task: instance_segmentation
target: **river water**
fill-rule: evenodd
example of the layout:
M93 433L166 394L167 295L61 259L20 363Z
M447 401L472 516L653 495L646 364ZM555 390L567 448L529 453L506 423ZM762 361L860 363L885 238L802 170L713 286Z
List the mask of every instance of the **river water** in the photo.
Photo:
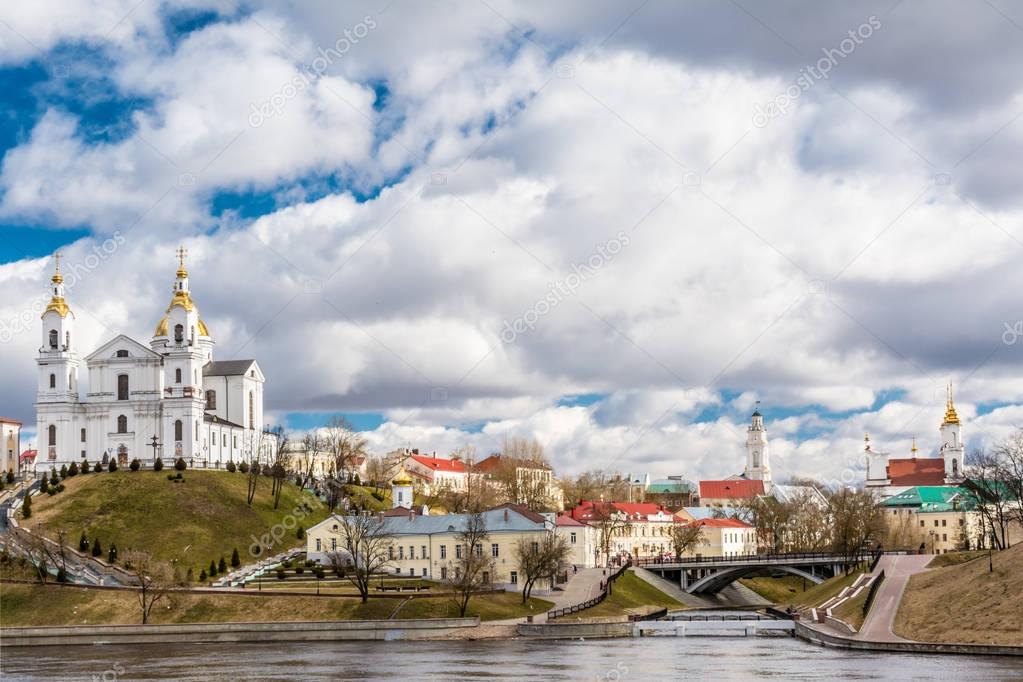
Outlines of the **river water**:
M788 637L657 637L637 639L554 641L331 642L283 644L190 644L0 649L0 668L4 680L207 680L470 680L598 680L610 682L699 679L719 681L767 678L778 680L982 680L993 682L1023 679L1023 661L1016 659L904 654L861 653L822 648Z

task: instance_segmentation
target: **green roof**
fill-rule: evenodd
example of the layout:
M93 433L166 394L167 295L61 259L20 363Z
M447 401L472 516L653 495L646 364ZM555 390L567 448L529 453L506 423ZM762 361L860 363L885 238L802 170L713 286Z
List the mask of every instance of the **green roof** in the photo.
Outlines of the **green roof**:
M923 512L933 512L963 510L969 510L974 507L973 500L963 488L948 486L917 486L906 490L885 500L882 504L887 507L914 507Z

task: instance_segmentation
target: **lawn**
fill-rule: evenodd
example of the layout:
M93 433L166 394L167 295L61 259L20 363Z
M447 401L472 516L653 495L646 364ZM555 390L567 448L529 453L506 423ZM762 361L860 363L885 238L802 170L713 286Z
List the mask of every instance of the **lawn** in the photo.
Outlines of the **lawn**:
M807 588L813 587L813 583L797 576L791 575L785 575L778 577L757 577L741 579L739 582L773 603L780 604L788 604L798 599Z
M863 609L870 590L869 588L865 588L855 597L844 602L839 606L833 610L833 615L837 618L851 625L858 630L862 627L865 616Z
M270 479L261 476L251 508L246 502L247 484L245 474L222 471L190 470L183 472L183 482L170 482L165 472L149 471L81 474L65 479L66 491L53 496L42 495L33 498L33 515L25 524L34 530L37 526L54 540L60 528L66 532L66 541L76 547L83 529L91 541L99 538L105 554L113 542L121 555L130 548L146 550L162 561L177 560L183 572L192 567L195 576L213 560L218 561L222 555L229 563L233 549L237 548L243 563L253 561L248 551L255 535L259 539L276 527L280 541L269 549L274 553L304 543L297 539L297 523L307 528L326 517L326 507L311 495L286 481L277 510L273 509ZM301 508L307 504L312 512Z
M1020 603L1023 592L1023 544L992 554L994 572L990 571L988 561L983 559L923 572L911 578L903 595L893 628L898 636L921 641L996 644L1023 646L1023 608Z
M781 606L791 605L802 608L816 607L840 593L842 589L853 584L863 572L862 567L847 575L841 574L822 583L811 587L804 592L793 595L790 599L777 603Z
M641 611L645 607L677 609L684 608L684 605L637 576L630 569L613 583L611 594L601 603L572 615L567 618L599 618L618 617Z
M252 590L243 593L207 594L199 593L176 593L158 602L153 612L153 623L350 620L387 619L402 602L398 598L371 598L365 605L357 598L261 595ZM140 623L139 609L135 592L123 590L101 590L75 586L39 585L0 583L0 622L5 626L113 624ZM548 610L553 604L533 598L530 605L522 605L520 596L512 592L473 597L469 604L469 616L479 615L482 620L513 618ZM401 619L453 617L458 615L450 597L412 599L404 605L397 617Z
M987 556L987 550L974 550L972 551L951 552L943 554L936 555L928 565L928 568L938 568L958 565L982 556Z

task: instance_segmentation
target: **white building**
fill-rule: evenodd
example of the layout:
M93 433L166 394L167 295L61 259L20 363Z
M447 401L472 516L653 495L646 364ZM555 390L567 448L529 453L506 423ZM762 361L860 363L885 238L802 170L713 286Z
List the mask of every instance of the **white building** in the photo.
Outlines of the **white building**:
M770 496L772 489L772 480L770 464L769 448L766 430L764 426L762 414L757 410L753 413L751 424L747 430L747 459L743 477L750 480L763 480L764 492Z
M36 360L38 365L37 416L39 451L36 468L45 469L75 462L116 460L121 467L136 458L149 466L157 455L168 461L182 456L191 466L220 467L231 461L251 460L261 453L265 458L275 445L262 429L264 376L255 360L213 361L214 341L189 291L189 275L184 266L184 250L178 249L179 265L172 289L172 299L147 346L124 335L115 336L83 359L88 379L80 384L79 372L82 368L75 331L75 316L65 297L59 262L51 281L51 300L42 316L42 343Z

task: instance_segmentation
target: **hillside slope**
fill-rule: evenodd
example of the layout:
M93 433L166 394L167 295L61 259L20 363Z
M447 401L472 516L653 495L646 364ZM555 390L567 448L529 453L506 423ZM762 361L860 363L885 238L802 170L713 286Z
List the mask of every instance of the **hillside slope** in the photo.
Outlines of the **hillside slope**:
M962 564L932 569L912 577L905 591L894 625L895 633L903 637L920 641L1023 645L1023 544L993 555L994 572L989 572L987 555Z
M26 525L56 539L58 530L64 530L67 543L76 547L83 529L90 540L100 539L104 560L111 543L115 543L121 555L130 548L146 550L163 561L176 560L183 571L191 567L196 575L212 561L224 556L230 562L232 550L237 547L243 563L254 561L248 549L253 543L252 535L260 538L284 521L291 529L279 526L279 541L271 549L271 554L302 543L296 538L296 524L307 528L326 517L326 507L308 493L287 482L281 496L279 508L274 511L270 478L260 477L252 507L246 503L247 487L246 476L239 472L186 470L180 483L169 481L165 472L126 471L95 473L65 479L66 490L54 496L41 495L33 498L33 515ZM295 511L308 504L313 512Z

